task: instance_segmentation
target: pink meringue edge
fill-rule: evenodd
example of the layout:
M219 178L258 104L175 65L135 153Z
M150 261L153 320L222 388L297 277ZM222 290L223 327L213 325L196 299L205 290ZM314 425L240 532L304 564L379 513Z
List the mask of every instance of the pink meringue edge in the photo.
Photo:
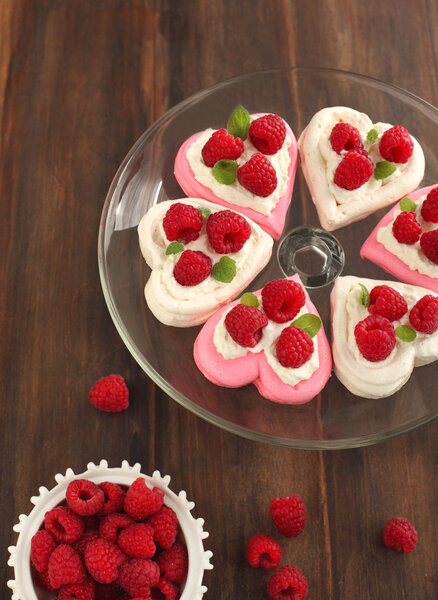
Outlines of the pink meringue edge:
M205 377L215 384L225 387L236 388L252 383L257 387L260 394L269 400L284 404L303 404L311 400L323 389L331 375L332 367L332 357L330 347L322 325L317 335L319 360L319 366L309 379L300 382L294 386L284 383L273 370L269 364L263 351L256 354L249 352L245 356L234 359L225 359L216 349L213 339L214 331L223 313L229 306L233 306L239 303L239 298L223 307L218 311L206 322L195 340L194 349L194 359L198 367ZM305 305L309 311L319 316L319 313L311 301L307 292L303 286L305 294ZM302 284L298 274L288 278ZM260 297L261 289L255 292L256 296Z
M280 238L283 231L287 212L291 201L297 165L298 147L294 134L287 122L283 120L286 126L286 130L292 141L289 151L291 161L288 170L288 181L285 194L279 200L269 216L264 215L250 208L237 205L215 195L212 190L197 181L186 157L188 149L204 132L196 133L186 140L179 149L175 161L174 174L179 184L188 197L198 197L221 205L239 212L251 219L276 240ZM258 113L251 116L260 117L270 113Z
M394 276L401 281L410 284L426 288L438 293L438 278L433 278L429 276L412 269L397 256L391 252L382 244L377 239L377 234L380 228L386 226L393 218L394 212L399 209L399 201L381 220L373 230L362 246L360 252L361 258L370 260L383 269ZM407 195L414 201L427 193L438 185L436 184L418 189L414 192Z

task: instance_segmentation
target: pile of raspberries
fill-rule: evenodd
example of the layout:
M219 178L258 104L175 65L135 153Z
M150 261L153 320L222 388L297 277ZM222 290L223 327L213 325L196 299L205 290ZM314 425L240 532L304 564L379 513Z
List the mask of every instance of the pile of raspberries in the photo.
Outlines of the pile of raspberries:
M95 483L85 479L76 479L69 483L66 493L66 501L46 513L42 528L32 537L30 557L34 572L34 580L41 587L56 594L55 600L149 600L156 598L167 600L177 600L181 593L181 585L185 580L188 569L187 547L181 541L178 519L174 511L164 504L164 492L157 487L149 488L144 478L139 477L127 489L111 482Z

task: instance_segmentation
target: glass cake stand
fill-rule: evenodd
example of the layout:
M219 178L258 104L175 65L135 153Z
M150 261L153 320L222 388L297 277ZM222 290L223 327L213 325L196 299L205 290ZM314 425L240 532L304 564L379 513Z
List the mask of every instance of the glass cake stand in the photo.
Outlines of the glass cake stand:
M208 127L224 127L234 107L241 104L251 113L270 112L279 114L290 124L297 138L315 112L326 106L345 105L367 113L372 120L404 125L421 143L426 157L426 171L422 186L438 183L438 155L435 151L438 137L438 110L409 92L368 77L336 70L293 68L244 75L203 90L172 108L144 133L129 152L113 180L102 212L98 244L99 269L104 296L115 325L125 344L142 369L172 398L202 418L229 431L254 440L298 448L320 449L357 447L375 443L409 431L438 416L437 362L415 369L406 385L391 397L375 400L360 398L350 393L333 374L323 391L307 404L296 406L277 404L262 397L253 384L237 389L219 387L206 380L193 361L193 344L201 327L182 329L165 326L155 319L144 301L144 287L150 272L141 255L138 243L137 226L142 216L153 205L164 200L185 197L172 171L178 147L191 135ZM378 279L393 279L380 268L359 256L360 246L386 211L379 211L365 219L338 230L326 240L300 168L298 167L292 200L286 221L283 239L275 243L270 263L249 286L249 290L259 289L269 280L281 277L295 269L305 278L310 296L320 312L327 335L330 340L330 313L329 296L335 276L343 269L343 273ZM303 265L314 265L315 273L300 272L300 260ZM297 264L291 266L291 255Z

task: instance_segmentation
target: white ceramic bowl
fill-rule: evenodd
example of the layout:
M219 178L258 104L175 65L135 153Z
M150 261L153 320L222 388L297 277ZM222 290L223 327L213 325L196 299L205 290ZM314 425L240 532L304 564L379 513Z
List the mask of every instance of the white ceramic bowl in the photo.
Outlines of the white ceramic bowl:
M46 512L52 509L65 500L66 490L71 481L78 478L91 480L97 483L108 481L128 486L139 477L144 477L150 487L156 486L164 491L164 503L174 510L185 538L189 561L188 572L180 600L200 600L207 589L202 583L204 571L213 567L210 561L213 552L204 550L203 541L210 534L203 530L204 521L201 517L196 519L190 514L195 505L193 501L188 501L185 490L176 494L169 489L170 475L161 476L160 471L154 471L152 477L142 474L139 462L131 467L127 461L123 461L121 467L109 468L106 460L102 460L99 464L89 463L86 471L77 475L69 468L64 475L58 473L55 477L57 485L49 491L44 487L39 487L39 495L31 498L34 507L28 515L20 514L18 523L13 528L19 535L15 546L9 546L10 557L8 563L14 570L14 579L7 582L12 591L12 600L43 600L52 596L43 591L37 593L32 577L30 558L31 539L41 526Z

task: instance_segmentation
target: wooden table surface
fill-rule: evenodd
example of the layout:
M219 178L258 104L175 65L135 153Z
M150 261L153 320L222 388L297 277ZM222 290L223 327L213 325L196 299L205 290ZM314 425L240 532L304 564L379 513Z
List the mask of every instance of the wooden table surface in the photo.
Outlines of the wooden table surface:
M323 66L355 71L397 84L438 106L438 5L431 0L308 1L268 0L237 1L43 0L1 0L0 5L0 47L1 173L0 266L1 488L0 553L1 597L11 597L5 582L13 576L7 565L7 546L16 541L11 526L31 508L30 499L41 485L52 487L54 475L70 467L80 473L88 462L105 458L115 467L124 459L140 462L147 474L155 469L171 474L173 490L184 489L196 502L195 515L204 517L210 535L205 545L214 552L214 569L204 576L210 600L265 598L269 573L252 570L244 561L245 542L256 532L274 533L267 514L271 497L300 493L309 509L306 530L299 538L284 541L284 563L297 564L309 579L309 598L334 600L403 598L438 599L438 458L438 421L383 444L360 449L336 451L305 451L264 445L226 433L185 410L154 385L129 354L112 324L100 287L97 262L97 232L104 199L116 169L138 136L170 107L206 86L245 72L287 66ZM114 416L93 409L88 402L88 389L100 376L118 372L126 378L132 396L130 409ZM420 535L416 551L403 556L382 546L380 531L388 518L401 515L413 521Z

